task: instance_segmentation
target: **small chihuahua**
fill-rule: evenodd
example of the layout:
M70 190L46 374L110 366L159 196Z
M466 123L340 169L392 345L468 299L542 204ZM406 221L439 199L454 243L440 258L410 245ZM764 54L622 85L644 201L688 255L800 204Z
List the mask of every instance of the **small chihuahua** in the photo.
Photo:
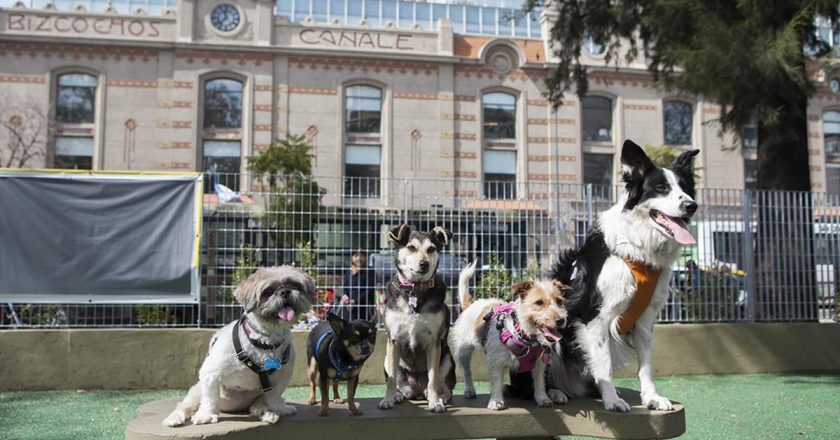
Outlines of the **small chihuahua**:
M373 352L376 339L376 324L367 320L357 319L349 322L330 312L326 321L320 322L310 333L307 339L308 375L310 383L309 405L317 404L315 390L317 378L321 394L321 404L318 416L327 416L329 411L329 382L332 381L334 403L342 403L338 390L338 382L347 380L347 401L349 409L354 415L362 415L362 410L355 402L355 393L359 379L359 374L364 363Z

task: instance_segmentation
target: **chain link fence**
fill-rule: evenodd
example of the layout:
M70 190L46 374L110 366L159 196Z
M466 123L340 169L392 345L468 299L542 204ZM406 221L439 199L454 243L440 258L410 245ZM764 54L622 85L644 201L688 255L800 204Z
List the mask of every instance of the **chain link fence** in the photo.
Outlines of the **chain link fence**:
M302 267L318 281L318 303L310 318L298 324L303 329L330 311L347 316L382 320L384 287L395 271L387 231L403 222L426 232L438 224L455 233L449 247L443 252L438 269L450 288L453 316L457 316L456 286L459 269L476 259L479 269L472 286L478 296L506 296L511 284L522 278L547 276L560 248L580 245L599 212L614 204L618 188L539 182L498 182L283 176L215 175L206 176L201 254L202 295L199 304L173 305L2 304L1 327L122 327L145 326L219 327L238 317L242 311L231 295L235 285L257 267L286 264ZM700 209L689 227L698 244L686 247L673 267L670 298L660 315L660 322L835 321L840 285L840 194L702 189L697 192ZM233 189L248 188L236 194L213 191L217 183ZM358 270L351 269L355 253Z

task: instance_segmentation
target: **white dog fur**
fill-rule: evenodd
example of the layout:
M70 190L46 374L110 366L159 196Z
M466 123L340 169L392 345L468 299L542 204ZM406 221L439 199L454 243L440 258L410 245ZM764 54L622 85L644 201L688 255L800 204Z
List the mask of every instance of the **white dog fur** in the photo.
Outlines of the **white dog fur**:
M279 318L278 311L289 306L295 311L293 317L309 311L314 301L315 284L312 278L298 269L287 266L258 269L236 288L234 295L245 309L248 323L256 336L255 340L268 345L281 344L275 349L261 349L251 344L249 338L240 325L240 340L244 349L254 362L261 366L268 358L278 359L289 349L288 361L278 370L269 376L273 388L266 393L262 392L259 376L237 358L233 344L232 331L236 321L232 322L221 329L212 337L208 354L200 369L198 383L190 388L187 396L163 422L167 426L181 426L189 419L195 424L217 423L220 412L234 412L248 410L251 415L269 423L276 423L280 417L296 414L296 408L286 404L282 395L292 376L295 359L295 351L292 345L291 321Z

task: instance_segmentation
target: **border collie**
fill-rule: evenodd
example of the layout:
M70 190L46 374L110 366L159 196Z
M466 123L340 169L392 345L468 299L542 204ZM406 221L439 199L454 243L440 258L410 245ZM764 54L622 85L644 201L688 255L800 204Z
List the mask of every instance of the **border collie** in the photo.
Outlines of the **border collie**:
M681 152L668 169L657 168L638 145L627 139L623 146L621 156L624 190L617 203L599 215L597 222L588 233L584 245L578 250L563 250L551 277L571 287L565 304L571 320L572 344L566 338L559 345L559 358L551 363L547 382L552 391L559 390L573 398L600 392L606 410L624 412L631 408L618 395L612 379L613 369L623 366L634 350L638 360L642 402L646 407L659 410L672 410L671 402L657 393L653 378L652 351L653 329L657 314L668 298L671 266L679 256L681 246L696 243L686 226L697 209L692 163L699 150Z

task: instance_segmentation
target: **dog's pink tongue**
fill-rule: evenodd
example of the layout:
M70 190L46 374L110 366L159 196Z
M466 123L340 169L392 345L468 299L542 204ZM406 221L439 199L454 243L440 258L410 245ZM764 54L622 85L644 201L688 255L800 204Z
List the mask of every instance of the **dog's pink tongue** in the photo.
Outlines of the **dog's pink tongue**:
M664 218L667 225L673 234L676 241L681 244L686 245L696 244L696 240L687 229L685 223L681 219L663 215Z
M284 320L289 322L293 321L295 316L295 312L293 308L286 306L278 310L277 315L278 319Z
M542 332L544 336L548 339L553 342L557 342L561 340L562 339L562 335L550 328L542 328Z

